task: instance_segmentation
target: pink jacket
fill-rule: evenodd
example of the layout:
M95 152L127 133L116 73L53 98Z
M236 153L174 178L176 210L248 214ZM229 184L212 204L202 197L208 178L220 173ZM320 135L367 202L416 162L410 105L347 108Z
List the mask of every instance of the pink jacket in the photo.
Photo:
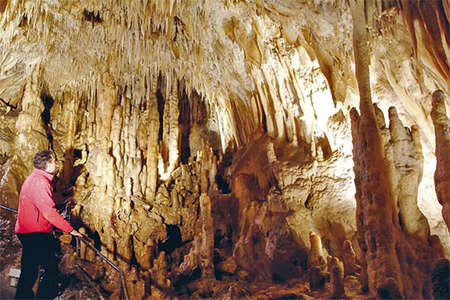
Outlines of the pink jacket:
M17 221L15 227L15 233L24 233L41 232L48 233L52 231L52 225L60 229L65 232L69 232L73 230L72 226L58 212L55 207L55 203L53 199L53 188L51 184L53 177L54 176L40 169L34 169L30 176L27 178L22 186L19 197L19 203Z

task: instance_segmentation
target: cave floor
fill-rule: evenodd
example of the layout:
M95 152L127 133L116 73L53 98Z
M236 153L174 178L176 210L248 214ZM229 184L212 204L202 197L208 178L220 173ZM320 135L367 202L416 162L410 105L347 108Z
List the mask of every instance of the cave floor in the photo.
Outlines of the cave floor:
M328 281L323 288L316 290L311 289L306 277L292 279L286 282L266 282L254 280L250 282L233 277L225 277L220 280L195 280L170 292L170 298L185 299L309 299L329 298L332 287ZM75 265L79 265L89 270L89 266L79 259L64 262L64 257L60 265L61 279L64 283L65 288L62 293L57 299L61 300L68 299L72 300L79 299L101 299L99 292L106 292L87 279ZM0 299L13 299L16 289L10 286L9 270L13 267L20 268L20 245L11 228L5 231L0 244L1 261L0 280ZM368 299L370 295L362 295L358 278L348 275L345 279L345 295L351 299ZM74 256L74 249L67 244L61 243L62 257ZM4 223L6 230L13 223ZM108 293L103 293L103 298L109 298Z

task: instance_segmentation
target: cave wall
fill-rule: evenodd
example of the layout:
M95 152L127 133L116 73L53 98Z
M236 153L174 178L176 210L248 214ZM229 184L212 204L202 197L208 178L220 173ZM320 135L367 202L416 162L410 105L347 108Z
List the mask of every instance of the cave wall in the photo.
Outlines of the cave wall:
M169 289L187 274L192 275L197 267L208 270L202 276L211 277L212 246L220 250L220 271L244 278L261 276L265 280L284 272L273 265L295 266L294 274L307 266L307 254L313 247L310 232L320 236L324 254L343 259L347 252L341 249L345 241L351 241L358 257L366 251L360 237L363 221L359 220L357 164L350 109L359 106L361 94L355 70L353 23L355 16L345 1L141 1L12 1L0 1L0 106L1 202L15 208L20 185L31 169L31 157L40 149L53 149L57 155L61 171L55 184L60 192L58 201L70 203L73 222L86 228L107 256L128 268L133 265L152 273L153 263L165 265L161 252L171 253L178 268L173 272L172 283L159 283ZM448 33L447 2L418 6L405 2L401 5L385 1L367 1L365 9L371 12L364 22L364 29L370 42L368 73L378 123L374 123L380 135L380 158L391 176L386 184L390 206L379 218L391 214L400 244L406 241L405 234L424 240L437 233L447 258L450 253L448 226L443 219L446 209L445 182L436 195L434 179L436 166L445 166L445 156L435 146L446 142L434 128L445 128L445 118L432 118L432 93L438 89L444 90L439 110L443 116L448 105ZM222 239L215 247L210 226L221 230ZM251 274L251 265L261 263L257 274ZM251 253L261 253L262 257L247 260ZM184 250L176 249L186 242Z

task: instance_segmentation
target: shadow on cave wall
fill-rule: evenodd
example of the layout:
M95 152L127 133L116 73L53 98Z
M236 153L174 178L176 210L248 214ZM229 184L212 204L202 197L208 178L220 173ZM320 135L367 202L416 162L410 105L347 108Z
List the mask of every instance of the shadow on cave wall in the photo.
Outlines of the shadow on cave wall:
M71 215L71 211L74 207L76 203L73 201L74 189L77 180L84 168L84 164L74 165L74 162L82 158L82 151L79 149L70 148L65 151L62 170L54 179L54 195L56 206L65 219L69 219L76 229L77 228L83 225L82 220Z

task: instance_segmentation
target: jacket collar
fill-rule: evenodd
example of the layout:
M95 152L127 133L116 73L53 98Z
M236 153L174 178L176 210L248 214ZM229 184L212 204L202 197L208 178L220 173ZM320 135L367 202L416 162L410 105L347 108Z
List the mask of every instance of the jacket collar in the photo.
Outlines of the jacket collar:
M49 180L50 181L52 181L54 176L53 174L48 173L43 170L35 168L33 171L33 174L37 174L43 176Z

